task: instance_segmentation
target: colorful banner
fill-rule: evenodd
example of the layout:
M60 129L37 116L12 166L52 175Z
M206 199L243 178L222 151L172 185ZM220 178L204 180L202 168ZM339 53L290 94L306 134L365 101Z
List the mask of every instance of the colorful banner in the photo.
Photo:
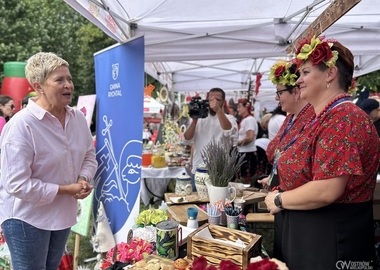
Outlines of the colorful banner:
M94 179L95 183L95 196L94 213L96 213L100 201L102 201L113 233L117 243L126 241L128 230L135 224L135 220L139 212L140 200L140 188L142 143L144 84L144 37L139 37L126 43L113 46L95 54L95 65L97 108L96 131L98 170Z

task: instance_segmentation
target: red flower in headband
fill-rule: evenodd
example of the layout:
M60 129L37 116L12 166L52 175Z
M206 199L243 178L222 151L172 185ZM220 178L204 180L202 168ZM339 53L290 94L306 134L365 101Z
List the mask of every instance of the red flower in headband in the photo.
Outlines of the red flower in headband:
M333 54L327 42L322 42L316 46L313 52L311 53L309 58L311 62L315 65L316 65L322 62L326 62L333 57Z
M278 66L275 71L274 74L275 77L277 78L281 76L285 71L286 70L285 66Z
M290 69L291 68L293 63L288 61L282 60L278 60L270 69L269 76L269 80L271 80L274 85L280 84L285 86L286 85L292 86L296 85L297 75L292 73Z
M326 41L321 38L316 38L315 36L309 41L302 41L298 48L296 52L296 59L303 61L309 60L315 65L319 64L323 62L327 67L335 66L336 61L338 58L338 52L334 50L332 52L331 48L333 44Z

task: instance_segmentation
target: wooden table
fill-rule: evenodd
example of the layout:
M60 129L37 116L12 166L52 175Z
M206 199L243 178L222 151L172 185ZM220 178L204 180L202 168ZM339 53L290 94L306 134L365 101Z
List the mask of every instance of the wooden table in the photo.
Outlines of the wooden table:
M189 207L193 207L198 209L198 220L199 226L200 226L208 222L208 217L206 212L205 212L196 205L194 204L180 204L176 205L172 205L168 206L168 212L170 217L174 220L178 222L182 225L186 226L188 218L187 214L187 210Z
M198 197L196 192L194 192L190 195L186 196L181 196L177 195L174 193L165 193L164 196L165 201L167 205L186 204L192 204L207 203L210 201L206 199L201 199ZM268 194L264 192L256 191L244 190L243 192L243 196L241 197L236 197L236 199L238 199L242 198L246 201L244 205L251 205L265 200L265 196ZM183 201L179 203L175 203L171 200L169 199L173 197L182 197Z
M172 219L178 222L182 225L186 226L188 217L187 214L187 209L190 207L194 207L198 209L198 218L199 226L203 225L203 224L208 222L208 218L207 213L197 206L195 203L196 202L190 203L183 202L178 204L168 204L168 213ZM264 201L265 197L267 193L255 191L251 191L245 190L242 197L236 197L245 199L245 206L252 205L259 202ZM173 193L166 193L164 198L168 199ZM203 201L203 203L207 203L207 201Z

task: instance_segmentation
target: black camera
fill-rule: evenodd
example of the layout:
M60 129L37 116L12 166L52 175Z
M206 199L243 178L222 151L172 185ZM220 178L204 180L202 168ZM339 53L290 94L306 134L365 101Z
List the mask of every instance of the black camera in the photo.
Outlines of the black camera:
M192 98L189 104L189 116L192 118L205 118L208 116L209 108L209 101L207 100L202 100L201 97L192 97Z

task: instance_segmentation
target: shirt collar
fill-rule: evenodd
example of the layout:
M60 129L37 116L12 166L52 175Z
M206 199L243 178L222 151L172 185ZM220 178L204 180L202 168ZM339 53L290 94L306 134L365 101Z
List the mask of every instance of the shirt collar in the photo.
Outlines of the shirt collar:
M28 110L38 119L41 120L46 114L50 114L51 116L51 113L44 109L36 103L36 102L38 98L30 98L27 106ZM74 116L74 110L72 107L68 106L66 106L66 113L68 113Z

